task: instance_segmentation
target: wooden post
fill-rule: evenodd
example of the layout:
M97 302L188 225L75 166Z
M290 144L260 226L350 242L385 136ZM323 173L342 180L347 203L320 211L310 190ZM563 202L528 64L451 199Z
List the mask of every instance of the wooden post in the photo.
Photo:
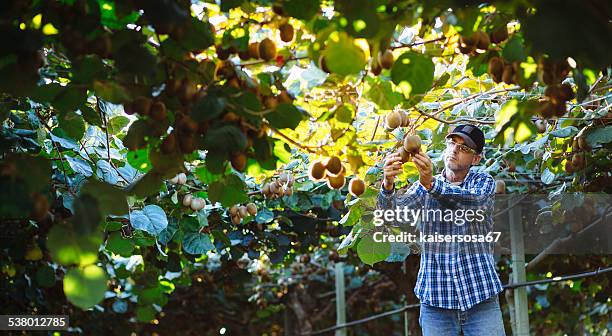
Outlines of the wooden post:
M512 282L517 283L526 281L526 276L525 263L523 227L521 208L519 203L509 210L509 219L511 238L512 268ZM515 313L514 315L516 324L514 329L516 333L515 336L529 336L529 329L528 306L526 287L514 288L514 303ZM516 197L511 197L507 204L510 206L516 202Z
M335 265L335 278L336 300L336 314L337 318L336 325L338 325L346 323L346 315L345 296L344 273L344 262L337 262ZM335 331L335 336L347 336L346 328L342 328Z

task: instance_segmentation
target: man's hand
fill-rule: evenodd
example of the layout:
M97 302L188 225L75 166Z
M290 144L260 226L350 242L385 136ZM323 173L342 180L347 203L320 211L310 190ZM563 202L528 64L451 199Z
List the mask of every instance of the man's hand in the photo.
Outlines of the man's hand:
M430 158L425 152L420 152L414 155L413 160L419 172L419 178L420 182L425 188L430 189L433 182L433 165Z
M394 152L388 155L385 159L385 163L383 167L384 174L383 175L383 188L389 191L393 189L395 176L396 176L402 173L402 163L401 158L399 154Z

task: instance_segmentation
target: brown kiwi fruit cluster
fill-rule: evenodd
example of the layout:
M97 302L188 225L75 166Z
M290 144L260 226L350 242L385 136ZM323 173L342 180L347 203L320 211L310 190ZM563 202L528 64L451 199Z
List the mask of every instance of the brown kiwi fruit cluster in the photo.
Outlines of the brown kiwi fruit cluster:
M356 197L358 197L365 192L365 190L366 186L364 181L357 177L353 177L349 182L349 184L348 189L350 194Z
M572 154L568 157L566 161L565 168L566 173L571 174L577 171L583 170L586 166L586 161L584 152L591 151L591 147L588 143L583 135L575 136L572 143Z
M370 69L373 74L377 76L381 73L383 69L391 69L394 63L394 57L391 49L386 49L386 50L379 52L376 57L372 57L370 65Z
M203 209L205 207L206 203L204 199L197 197L193 197L193 195L191 194L187 194L183 196L182 203L183 206L190 208L194 211L198 211Z
M400 156L403 164L404 163L411 161L412 157L413 156L421 151L421 145L422 143L420 137L416 135L411 135L405 134L404 138L400 147L397 152Z
M552 85L561 83L568 75L571 69L570 65L566 59L559 60L555 60L550 58L541 57L538 61L538 80L546 85Z
M410 124L410 119L408 115L405 111L395 110L388 113L385 117L385 129L388 131L392 131L399 127L408 127Z
M186 174L181 172L171 179L169 180L172 184L181 185L185 184L187 182L187 178Z
M253 203L249 203L245 205L234 205L229 209L229 213L232 223L237 225L241 223L243 218L245 218L250 215L251 216L257 216L257 206Z
M459 40L458 51L463 54L470 55L474 55L486 52L489 47L491 42L490 38L488 34L482 31L476 31L469 36L460 36Z
M508 29L506 24L503 24L503 25L493 30L489 33L489 38L491 43L499 44L500 43L508 39L509 35Z
M250 42L245 50L238 50L236 47L232 46L225 48L219 45L216 46L217 57L223 61L227 60L232 54L237 54L241 60L245 61L251 59L269 61L275 59L277 54L277 50L275 42L268 38L266 38L261 41ZM281 39L288 37L287 27L284 27L281 31ZM289 25L292 29L294 28Z
M489 59L488 66L488 72L496 84L497 83L503 82L507 84L519 84L520 72L521 71L519 62L506 62L502 57L494 56Z
M143 96L139 96L132 101L124 104L124 111L128 114L137 114L141 116L147 116L153 120L158 121L165 121L167 118L167 110L166 106L164 102L155 100L148 97Z
M293 185L295 180L292 174L288 173L281 173L275 181L265 183L262 187L261 191L265 199L276 199L285 196L291 196L293 193Z
M332 156L323 161L321 160L317 160L311 163L308 175L311 180L315 182L320 182L326 179L329 189L341 189L345 184L345 175L346 169L339 158L336 156Z
M536 109L536 113L546 120L553 117L562 117L567 112L566 107L566 102L574 98L574 94L573 90L569 84L566 83L562 84L552 84L547 87L545 91L545 97L540 101L538 106Z

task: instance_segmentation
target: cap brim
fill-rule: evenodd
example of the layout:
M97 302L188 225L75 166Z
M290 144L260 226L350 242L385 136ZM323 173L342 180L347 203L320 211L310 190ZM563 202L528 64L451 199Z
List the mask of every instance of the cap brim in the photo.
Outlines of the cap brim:
M464 141L466 145L478 152L479 151L475 148L477 147L473 140L468 136L462 133L456 132L451 132L444 138L449 138L450 136L455 135L461 137Z

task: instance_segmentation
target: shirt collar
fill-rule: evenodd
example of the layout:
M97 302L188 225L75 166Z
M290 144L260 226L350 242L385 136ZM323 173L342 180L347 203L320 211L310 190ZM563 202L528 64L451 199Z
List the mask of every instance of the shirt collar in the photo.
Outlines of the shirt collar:
M473 174L472 169L472 167L471 166L466 175L460 185L464 184L464 183L470 179L472 174ZM448 182L451 183L451 182L446 179L445 172L446 168L443 168L443 169L440 174L438 174L439 177Z

